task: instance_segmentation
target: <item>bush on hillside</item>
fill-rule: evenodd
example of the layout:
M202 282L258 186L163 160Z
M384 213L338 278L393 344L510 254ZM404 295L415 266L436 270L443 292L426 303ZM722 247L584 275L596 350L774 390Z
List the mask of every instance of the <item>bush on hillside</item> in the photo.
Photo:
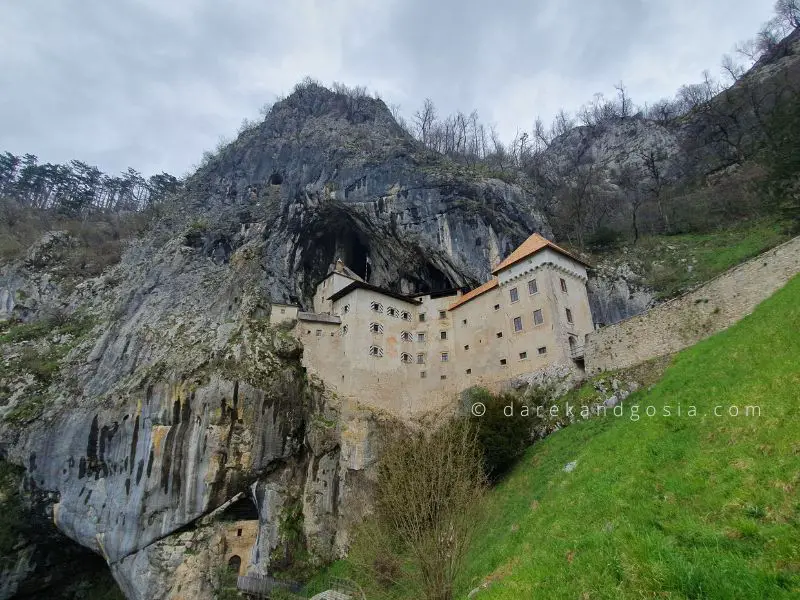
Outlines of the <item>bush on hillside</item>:
M508 393L494 395L482 388L474 388L468 392L468 400L470 408L477 403L483 404L487 410L480 417L472 413L470 419L476 429L479 444L483 453L485 474L490 481L496 481L513 466L530 443L535 417L519 417L520 411L524 403L522 399L515 395ZM512 405L514 416L506 416L503 409Z

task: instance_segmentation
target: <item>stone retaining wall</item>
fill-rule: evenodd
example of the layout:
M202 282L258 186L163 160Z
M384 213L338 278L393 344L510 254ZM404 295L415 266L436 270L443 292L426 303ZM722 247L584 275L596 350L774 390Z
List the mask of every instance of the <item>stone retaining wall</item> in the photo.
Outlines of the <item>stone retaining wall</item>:
M585 365L587 373L592 374L604 370L628 367L656 357L674 353L728 327L753 311L757 305L787 283L800 269L800 236L789 241L729 270L692 291L657 306L646 312L587 335L585 350Z

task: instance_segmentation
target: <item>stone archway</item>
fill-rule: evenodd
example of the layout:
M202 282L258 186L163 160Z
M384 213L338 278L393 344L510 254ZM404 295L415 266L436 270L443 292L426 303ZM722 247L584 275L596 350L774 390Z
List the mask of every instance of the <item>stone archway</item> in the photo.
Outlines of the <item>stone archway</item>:
M228 566L230 570L238 575L240 572L242 561L241 557L237 555L232 555L228 561Z

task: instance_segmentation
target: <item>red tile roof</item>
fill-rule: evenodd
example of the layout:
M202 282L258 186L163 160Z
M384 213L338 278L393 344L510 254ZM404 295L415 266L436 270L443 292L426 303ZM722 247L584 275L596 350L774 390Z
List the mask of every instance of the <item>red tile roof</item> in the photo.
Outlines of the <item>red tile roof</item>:
M493 277L491 280L472 290L466 293L449 306L448 310L452 310L457 307L482 294L498 286L498 279Z
M518 247L505 259L492 270L492 274L496 274L502 270L530 256L543 249L548 247L588 267L589 265L572 254L556 245L537 233L534 233Z

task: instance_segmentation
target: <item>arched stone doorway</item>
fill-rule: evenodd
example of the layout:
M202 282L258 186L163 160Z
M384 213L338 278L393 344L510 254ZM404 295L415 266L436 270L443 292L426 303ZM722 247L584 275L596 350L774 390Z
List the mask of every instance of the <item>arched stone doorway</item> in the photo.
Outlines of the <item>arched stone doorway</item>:
M228 566L230 570L238 575L240 572L242 560L240 556L236 555L232 555L228 561Z

